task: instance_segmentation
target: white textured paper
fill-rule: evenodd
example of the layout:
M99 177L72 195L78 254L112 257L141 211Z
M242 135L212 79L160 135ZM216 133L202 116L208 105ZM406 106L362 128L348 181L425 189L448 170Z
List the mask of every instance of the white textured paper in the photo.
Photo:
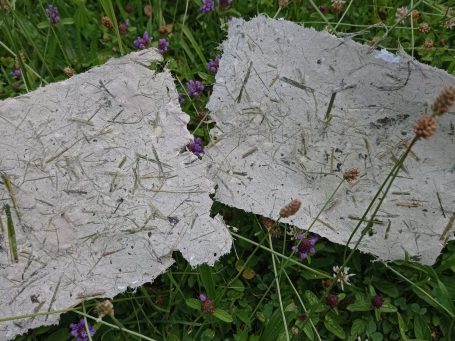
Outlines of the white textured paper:
M153 280L172 264L172 251L179 250L192 266L204 263L210 264L230 250L231 237L219 218L212 219L209 215L212 202L209 196L215 186L205 175L205 163L184 148L193 139L186 127L189 117L181 111L172 77L169 72L156 73L148 68L149 62L162 60L156 50L145 50L120 58L65 81L46 86L26 95L0 102L0 172L11 181L18 212L14 209L11 195L2 182L0 189L2 226L6 229L7 223L3 203L11 206L18 247L19 262L15 263L8 255L9 245L5 229L0 239L0 318L43 311L65 309L92 297L110 297ZM0 324L0 340L9 339L34 327L56 323L59 315L49 315Z
M322 214L313 231L334 242L344 244L383 181L412 138L414 121L424 113L444 85L455 84L455 79L445 72L417 62L405 54L398 56L386 52L372 51L366 46L289 22L258 17L248 22L237 18L230 21L228 38L222 46L224 51L213 92L208 107L217 123L217 128L213 130L214 145L207 151L215 163L210 169L218 186L215 198L225 204L276 219L280 208L294 198L302 199L302 209L287 221L305 230L324 205L339 183L345 170L356 166L362 175L357 184L344 184ZM366 236L359 249L385 260L404 259L406 252L413 260L426 264L434 264L446 240L453 237L455 201L455 118L452 111L440 119L438 133L430 139L418 142L412 150L376 218L372 236ZM330 115L325 117L332 92L337 92Z

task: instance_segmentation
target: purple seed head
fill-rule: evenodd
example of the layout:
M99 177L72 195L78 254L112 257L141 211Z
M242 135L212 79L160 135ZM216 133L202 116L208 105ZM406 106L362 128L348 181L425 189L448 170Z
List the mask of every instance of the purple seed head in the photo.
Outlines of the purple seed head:
M214 59L210 59L208 63L207 64L207 68L212 74L216 74L218 70L219 66L220 57L218 54Z
M298 252L300 253L300 257L302 260L307 258L309 254L315 254L315 251L316 252L314 247L319 238L317 235L311 235L307 239L303 233L299 233L295 237L298 241L296 245L292 248L294 252Z
M225 9L229 8L232 4L233 0L219 0L220 7L224 9Z
M197 81L189 80L187 84L188 93L190 97L195 97L199 95L205 88L201 81Z
M334 309L338 304L339 303L338 296L334 294L329 294L326 299L326 302L328 306L332 309Z
M160 53L164 53L168 51L169 43L166 39L159 39L158 49Z
M203 13L206 14L213 11L215 7L215 5L214 0L203 0L202 3L200 10L202 14Z
M138 37L138 38L134 40L133 44L139 49L144 49L148 47L150 43L151 39L151 38L148 33L148 32L145 31L142 37Z
M47 16L52 24L56 24L60 22L60 18L57 6L55 6L51 4L49 4L45 10Z
M202 144L202 140L198 137L195 137L193 142L191 142L186 146L188 150L199 157L203 156L204 154L204 148Z
M379 295L375 295L372 299L372 303L373 307L379 309L384 303L384 299L383 297Z
M13 78L18 79L20 79L22 75L21 70L21 69L17 67L13 69L10 74Z
M70 327L70 331L71 335L75 337L77 341L88 341L89 339L85 325L84 319L82 319L77 323L75 324L71 323L69 327ZM95 329L89 323L88 325L88 329L90 333L91 336L94 336L95 332Z

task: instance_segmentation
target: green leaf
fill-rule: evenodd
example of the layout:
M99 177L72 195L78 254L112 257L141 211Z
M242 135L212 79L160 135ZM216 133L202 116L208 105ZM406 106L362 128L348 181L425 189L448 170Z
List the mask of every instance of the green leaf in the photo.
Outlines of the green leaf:
M42 29L50 27L50 22L48 21L45 21L38 23L37 26L39 29Z
M303 326L303 331L309 340L313 341L314 339L314 333L312 328L310 324L311 323L306 323L304 327Z
M203 65L207 64L206 63L206 60L203 53L201 48L194 37L190 29L186 26L182 26L182 31L185 36L189 41L196 53L200 59Z
M397 287L394 284L386 282L379 280L378 279L375 283L375 287L380 291L385 294L393 298L395 298L399 297L399 291Z
M344 340L346 337L345 333L343 329L338 323L338 322L333 319L330 315L326 315L325 318L324 323L324 327L325 325L326 329L339 338Z
M351 336L352 336L356 338L365 334L366 330L367 323L365 320L361 319L355 319L351 327Z
M355 302L351 304L346 309L352 312L362 312L369 311L373 309L372 305L368 301L368 303L362 301L358 302Z
M199 276L200 274L201 283L208 297L214 300L216 296L215 284L212 276L211 269L207 264L203 264L198 267Z
M372 340L373 341L381 341L383 340L383 336L380 332L376 332L372 334L371 333L370 337Z
M399 327L400 334L403 341L407 341L409 340L406 334L407 328L405 321L403 319L399 313L397 313L397 315Z
M70 25L74 24L74 19L70 17L66 18L61 19L60 23L63 25Z
M415 337L419 339L426 340L432 340L431 333L429 326L427 325L422 317L418 315L417 314L414 318L414 329Z
M379 309L381 313L393 313L397 312L397 309L393 304L385 302Z
M197 299L193 298L190 298L186 299L186 305L192 309L201 310L201 302Z

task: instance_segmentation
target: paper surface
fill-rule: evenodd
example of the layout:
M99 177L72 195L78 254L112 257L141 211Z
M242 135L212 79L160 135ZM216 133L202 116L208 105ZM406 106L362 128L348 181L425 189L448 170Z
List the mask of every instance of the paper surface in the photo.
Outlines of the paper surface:
M302 199L302 209L287 221L302 229L308 228L340 182L344 171L354 167L360 170L361 178L355 185L345 183L325 209L312 230L336 243L345 244L357 223L396 161L413 137L413 126L418 117L430 110L429 106L444 85L455 84L455 79L445 72L420 63L404 54L396 56L386 51L372 51L369 47L289 22L258 17L250 21L235 18L230 21L228 36L222 47L224 52L208 108L218 125L212 132L214 143L207 153L214 163L211 167L212 176L218 185L215 200L251 212L276 219L280 208L294 198ZM433 265L447 239L453 238L455 201L455 142L454 131L455 117L453 111L440 119L438 132L430 139L417 142L376 217L372 236L367 236L359 248L384 260L404 259L407 253L414 261ZM357 242L362 227L352 241ZM328 110L334 92L332 109Z
M161 60L161 55L154 50L143 50L118 59L112 59L106 64L62 82L49 85L26 95L0 102L0 168L2 179L0 186L2 233L0 239L0 318L43 311L65 309L91 297L110 297L153 280L173 263L172 252L178 249L192 266L204 263L211 264L230 250L231 238L221 219L209 217L212 201L209 196L215 185L205 175L206 164L184 148L193 139L186 126L190 117L181 111L172 77L169 72L156 73L147 67L151 62ZM58 323L58 314L0 323L0 340L9 339L34 327ZM18 263L12 256L5 205L10 207L17 243Z

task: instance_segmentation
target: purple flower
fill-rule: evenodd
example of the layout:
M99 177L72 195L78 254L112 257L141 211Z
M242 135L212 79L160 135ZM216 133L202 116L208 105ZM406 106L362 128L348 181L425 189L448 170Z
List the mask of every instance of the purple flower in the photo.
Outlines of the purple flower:
M51 4L49 4L46 9L45 11L47 16L50 20L52 24L56 24L60 22L60 18L57 6L55 6Z
M78 323L74 324L72 323L70 324L71 334L72 336L76 337L76 341L85 341L89 340L86 328L84 319L81 319ZM95 329L87 323L90 334L92 337L95 333Z
M207 64L207 68L211 73L216 74L218 70L219 66L220 57L218 54L214 59L210 59L208 63Z
M20 68L17 67L13 69L10 74L13 78L18 79L20 79L22 74Z
M307 258L309 253L310 254L314 254L315 250L314 246L319 239L319 237L315 235L314 235L309 238L305 238L305 234L297 234L295 238L300 241L292 248L294 252L298 252L300 253L300 257L302 260Z
M190 80L189 82L188 80L187 86L188 92L190 97L195 97L199 95L205 88L202 83L203 82Z
M233 0L219 0L220 7L224 9L225 9L229 8L232 4Z
M202 144L202 140L198 137L195 137L193 142L188 143L186 147L188 150L199 157L203 155L204 155L204 148ZM200 296L201 299L201 295L203 295L202 293Z
M119 25L119 29L120 33L126 33L128 31L129 25L129 19L125 19L127 20L123 23L120 23Z
M215 4L213 0L202 0L202 4L200 10L202 13L206 14L214 10Z
M145 31L142 37L138 37L133 43L138 49L144 49L148 47L150 43L151 39L148 33L148 32Z
M372 303L373 307L379 309L384 303L384 299L383 297L379 295L375 295L372 300Z
M159 39L158 49L160 53L164 53L167 52L169 46L169 42L165 39Z
M334 294L329 294L326 299L326 302L328 306L332 309L334 309L338 304L339 303L338 296Z
M179 93L178 100L180 104L184 104L186 101L184 97L180 94Z
M203 302L207 300L207 296L203 293L200 293L199 295L199 299L202 303Z
M216 308L214 302L210 299L203 293L200 293L199 295L199 299L201 302L201 310L206 313L211 314L213 314L214 313Z

